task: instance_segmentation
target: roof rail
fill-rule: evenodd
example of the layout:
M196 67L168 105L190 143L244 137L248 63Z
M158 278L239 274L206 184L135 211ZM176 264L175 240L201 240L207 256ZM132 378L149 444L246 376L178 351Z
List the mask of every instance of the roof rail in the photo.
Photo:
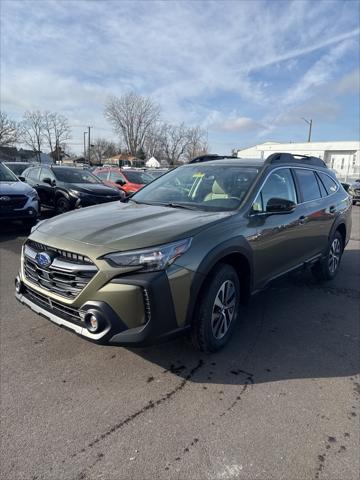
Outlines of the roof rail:
M222 156L224 155L210 154L204 154L206 155L199 156L192 159L189 163L189 164L206 162L208 161L225 159L234 158L238 158L228 155Z
M323 160L318 157L288 153L273 153L266 159L265 164L292 163L304 163L310 165L323 167L327 168L326 164Z

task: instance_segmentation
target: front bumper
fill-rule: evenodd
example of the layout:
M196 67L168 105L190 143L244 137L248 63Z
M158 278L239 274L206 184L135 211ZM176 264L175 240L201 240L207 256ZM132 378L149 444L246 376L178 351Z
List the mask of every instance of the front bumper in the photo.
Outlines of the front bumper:
M49 297L37 291L22 280L21 275L16 279L17 286L15 296L23 304L29 307L35 312L60 326L67 328L82 337L97 343L127 346L128 345L138 346L152 344L177 335L186 330L185 326L179 327L177 323L168 278L165 272L157 272L113 278L110 283L113 293L118 290L118 294L124 294L124 289L135 287L141 289L143 296L143 319L142 324L136 326L130 325L126 318L122 318L119 312L115 311L108 302L98 299L88 300L79 308L75 308L57 300L53 300ZM87 328L86 317L90 312L98 315L101 320L102 328L94 333ZM122 309L122 315L126 317L126 309Z
M0 219L12 220L37 219L39 215L39 204L38 200L33 200L29 199L23 208L19 209L11 209L7 210L3 209L0 209Z

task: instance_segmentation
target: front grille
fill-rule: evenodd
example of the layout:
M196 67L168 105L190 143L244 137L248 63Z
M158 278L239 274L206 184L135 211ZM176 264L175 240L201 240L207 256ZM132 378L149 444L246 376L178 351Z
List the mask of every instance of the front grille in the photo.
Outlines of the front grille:
M69 252L46 246L29 240L24 247L24 273L27 280L49 291L64 297L73 299L78 295L94 276L97 272L97 268L87 257ZM36 254L43 251L56 255L49 267L39 266L36 260Z
M39 306L52 313L66 320L70 321L79 325L83 325L80 315L79 311L75 309L62 304L43 295L30 288L27 286L23 286L24 290L24 296Z
M37 252L44 251L51 252L55 252L59 256L69 262L74 262L78 264L94 264L88 257L75 253L62 250L52 247L36 242L32 240L27 240L26 244Z
M0 211L2 212L6 212L10 211L14 209L20 209L24 207L28 199L28 197L24 195L2 195L3 199L5 196L6 200L1 200L0 203ZM0 197L1 199L1 194Z

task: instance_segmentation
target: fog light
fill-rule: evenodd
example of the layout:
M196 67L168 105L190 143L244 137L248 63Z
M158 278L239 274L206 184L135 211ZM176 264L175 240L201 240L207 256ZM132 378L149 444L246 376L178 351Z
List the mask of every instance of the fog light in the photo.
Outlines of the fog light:
M99 331L102 327L102 322L100 317L94 312L89 312L85 315L84 319L85 325L89 332L94 333Z
M18 294L20 294L22 291L22 283L19 277L17 276L15 280L15 289Z

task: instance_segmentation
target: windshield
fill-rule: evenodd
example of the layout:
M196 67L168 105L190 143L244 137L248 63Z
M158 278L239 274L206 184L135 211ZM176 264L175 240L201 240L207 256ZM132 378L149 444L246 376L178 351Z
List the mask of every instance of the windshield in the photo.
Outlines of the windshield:
M203 164L180 167L155 180L132 197L135 202L150 204L166 205L176 207L185 207L203 210L222 211L227 211L237 209L258 172L257 168L251 167L214 164L210 165Z
M0 164L0 182L17 182L18 180L14 173L11 170L1 163Z
M22 174L24 171L26 169L31 165L27 163L7 163L6 166L14 173L18 176Z
M125 171L121 172L123 173L129 182L137 184L147 184L153 181L153 177L152 177L146 173L139 171Z
M103 183L97 177L87 170L84 170L75 168L53 167L52 170L58 180L62 182L69 183L98 184Z

